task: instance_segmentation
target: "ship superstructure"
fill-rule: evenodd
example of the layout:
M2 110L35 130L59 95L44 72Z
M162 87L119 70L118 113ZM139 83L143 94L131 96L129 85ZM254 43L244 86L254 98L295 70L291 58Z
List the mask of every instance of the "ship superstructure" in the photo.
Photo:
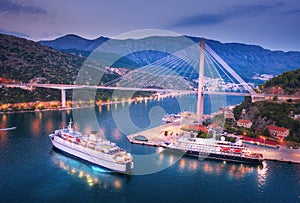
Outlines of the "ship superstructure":
M238 162L245 163L249 163L258 164L262 163L263 159L263 155L256 153L251 153L248 148L243 145L244 144L233 143L226 141L219 141L212 138L208 139L200 138L186 138L182 137L173 142L165 146L168 148L181 151L186 153L187 155L196 156L200 158L204 158L221 160Z
M132 155L108 140L103 136L101 137L97 136L97 133L93 132L88 135L84 135L74 129L72 125L72 121L70 121L68 127L63 129L55 130L54 134L50 134L49 136L54 147L64 152L92 163L110 169L114 171L127 173L133 169L134 164Z

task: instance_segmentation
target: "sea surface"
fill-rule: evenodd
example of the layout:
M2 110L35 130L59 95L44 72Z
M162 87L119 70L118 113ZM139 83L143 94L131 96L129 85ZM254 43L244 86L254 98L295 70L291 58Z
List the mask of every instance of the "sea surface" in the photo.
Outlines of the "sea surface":
M164 113L176 113L182 110L195 111L194 98L187 96L180 98L168 98L160 100L113 104L94 108L87 108L59 111L51 111L8 114L0 114L0 128L17 126L16 130L6 131L0 131L0 202L154 202L290 202L300 202L300 165L267 161L261 166L257 166L219 161L204 160L188 157L177 157L173 154L161 153L164 149L132 144L127 141L126 134L135 132L158 125ZM137 161L136 166L143 171L133 171L133 175L115 173L104 168L98 167L62 153L53 150L48 135L56 129L66 126L70 118L74 120L77 130L84 132L95 130L104 134L107 138L134 155L142 158L145 162ZM235 97L227 97L225 102L217 102L205 97L205 114L217 109L213 103L217 103L221 106L240 103L243 98Z

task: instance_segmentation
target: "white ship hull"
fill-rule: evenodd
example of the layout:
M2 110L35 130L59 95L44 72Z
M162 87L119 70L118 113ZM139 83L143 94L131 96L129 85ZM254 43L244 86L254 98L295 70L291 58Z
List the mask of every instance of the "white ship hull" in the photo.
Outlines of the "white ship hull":
M133 168L133 162L120 163L113 161L115 160L110 160L109 156L104 154L95 152L95 150L88 149L83 147L56 137L52 134L53 135L49 135L51 141L54 147L60 150L69 154L87 161L92 163L109 169L114 171L126 173L131 171Z
M261 164L263 160L262 154L251 153L247 150L241 145L230 145L230 143L225 141L220 141L216 142L212 139L208 140L208 139L197 138L191 139L181 138L176 142L166 146L167 148L183 152L191 156L195 156L201 158L213 159L244 163L257 164Z

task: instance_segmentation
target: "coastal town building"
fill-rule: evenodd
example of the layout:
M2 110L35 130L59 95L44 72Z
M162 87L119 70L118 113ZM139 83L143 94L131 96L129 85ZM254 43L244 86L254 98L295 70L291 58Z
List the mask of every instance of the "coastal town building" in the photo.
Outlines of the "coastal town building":
M245 115L246 113L246 109L242 109L242 115Z
M279 146L277 142L273 141L267 139L262 137L256 138L244 136L243 136L239 139L241 139L243 143L258 145L264 146L267 147L275 148L279 148Z
M282 139L288 136L289 134L289 130L285 128L276 126L268 126L268 128L270 135L279 139Z
M211 123L213 124L208 125L209 129L215 129L219 126L215 123Z
M294 116L294 120L300 120L300 114L295 114Z
M249 120L244 119L240 119L237 121L237 125L238 127L251 128L252 124L253 123Z
M225 112L225 119L234 119L234 115L232 111L233 110L230 110L226 109Z
M198 132L202 131L202 132L206 133L208 132L208 128L205 127L207 126L195 124L193 125L187 125L185 124L181 126L182 131L183 130L190 131Z

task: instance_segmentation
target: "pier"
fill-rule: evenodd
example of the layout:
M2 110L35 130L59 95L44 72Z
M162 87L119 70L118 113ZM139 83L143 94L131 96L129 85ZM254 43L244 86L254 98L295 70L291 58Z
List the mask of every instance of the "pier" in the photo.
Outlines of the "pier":
M165 147L164 143L169 143L178 138L184 133L189 134L189 132L184 131L180 130L180 122L171 123L164 125L160 126L133 134L126 136L131 143L136 144L151 146L158 147ZM265 160L270 161L274 161L290 163L300 164L300 149L290 149L282 146L278 149L274 149L262 146L259 146L247 144L246 145L250 150L250 151L254 153L259 153L263 154ZM147 141L137 140L136 141L135 137L140 136L146 137ZM165 131L168 131L168 135L165 137ZM173 132L172 136L169 134Z
M170 142L178 136L179 136L179 133L182 133L180 129L180 123L178 120L177 122L171 123L142 131L137 133L132 134L128 136L127 137L130 142L136 144L137 144L160 147L164 146L165 141L166 142ZM141 137L141 136L147 139L145 140L137 139L137 137ZM168 133L167 137L165 134L166 130ZM178 133L178 135L175 134Z

